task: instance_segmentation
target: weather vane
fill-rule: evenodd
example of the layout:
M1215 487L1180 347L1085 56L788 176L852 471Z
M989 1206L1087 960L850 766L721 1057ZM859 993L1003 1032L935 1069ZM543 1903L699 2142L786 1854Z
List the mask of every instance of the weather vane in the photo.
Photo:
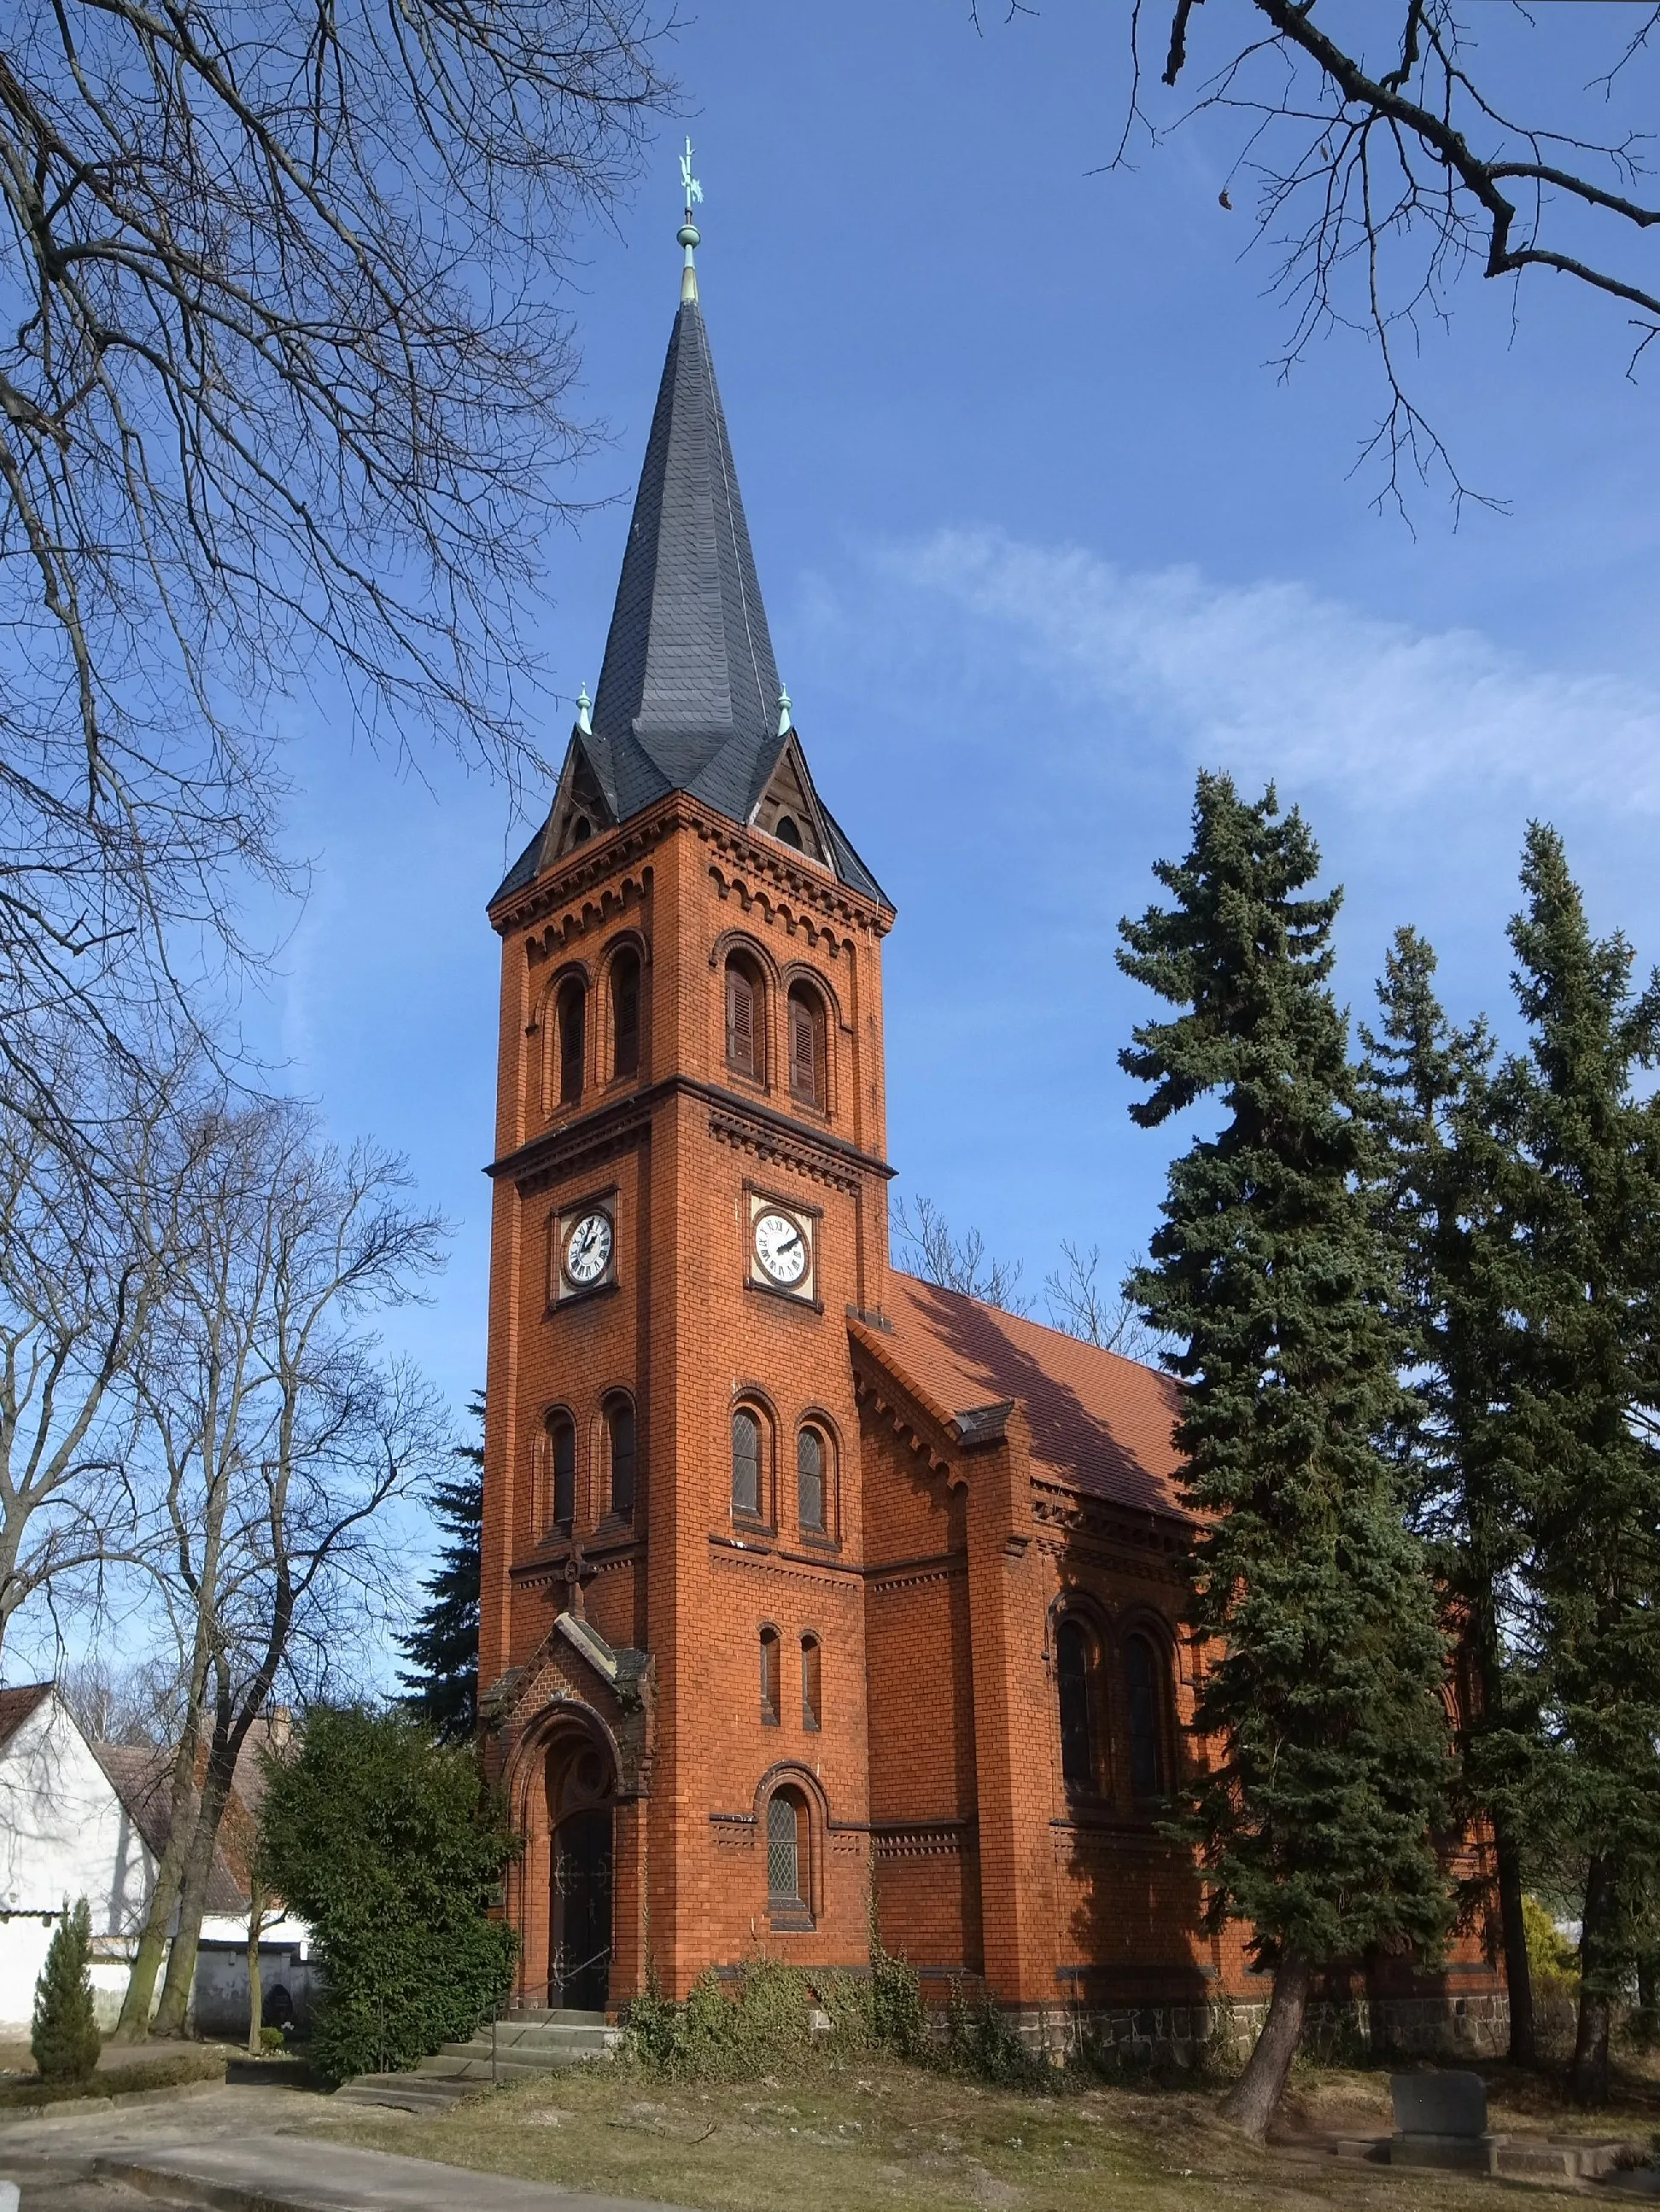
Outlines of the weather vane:
M696 301L698 296L694 254L702 237L693 220L693 206L703 200L702 188L692 172L693 146L688 136L680 164L684 204L684 219L677 239L685 250L681 295L683 302Z

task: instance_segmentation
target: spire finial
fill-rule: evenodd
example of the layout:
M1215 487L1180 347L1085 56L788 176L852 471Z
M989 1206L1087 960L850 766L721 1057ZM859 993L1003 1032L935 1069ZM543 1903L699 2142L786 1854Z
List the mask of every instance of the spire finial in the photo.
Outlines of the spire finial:
M681 292L682 302L696 301L699 296L695 264L695 249L701 241L701 234L693 220L693 207L703 200L702 188L692 172L693 146L688 136L680 163L684 203L684 218L677 239L685 250Z
M777 736L781 739L788 735L792 727L792 703L787 690L781 682L777 701L778 711L778 721Z
M583 735L592 735L591 708L592 702L584 683L580 690L577 704L577 730Z

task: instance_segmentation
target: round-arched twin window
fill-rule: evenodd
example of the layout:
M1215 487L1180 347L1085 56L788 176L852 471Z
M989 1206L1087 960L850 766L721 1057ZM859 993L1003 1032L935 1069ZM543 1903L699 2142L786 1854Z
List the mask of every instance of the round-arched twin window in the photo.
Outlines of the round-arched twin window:
M569 1534L575 1517L576 1432L575 1420L568 1411L557 1409L548 1414L544 1427L543 1455L544 1470L541 1510L549 1534Z
M1055 1642L1062 1778L1069 1789L1091 1790L1097 1787L1096 1641L1087 1625L1075 1615L1067 1615L1060 1623Z
M803 1426L798 1436L798 1520L802 1530L816 1534L825 1533L828 1455L824 1437L816 1426Z
M1164 1722L1160 1689L1161 1667L1149 1637L1139 1633L1129 1636L1123 1648L1131 1788L1137 1800L1156 1798L1164 1793Z
M793 1099L823 1111L827 1103L827 1031L824 1001L817 991L804 983L792 986L788 998L789 1054L789 1086Z
M620 1396L608 1403L605 1411L606 1438L609 1462L611 1511L623 1520L632 1520L635 1510L636 1474L636 1419L633 1403Z
M763 1436L760 1417L751 1407L740 1407L733 1413L732 1422L732 1499L733 1513L757 1518L761 1516L763 1503L762 1467Z
M610 975L613 1075L617 1079L634 1076L639 1073L641 1052L641 964L638 952L627 946L612 961Z
M725 970L727 1053L727 1066L745 1077L761 1082L765 1079L765 1064L763 985L756 961L740 951L729 956Z

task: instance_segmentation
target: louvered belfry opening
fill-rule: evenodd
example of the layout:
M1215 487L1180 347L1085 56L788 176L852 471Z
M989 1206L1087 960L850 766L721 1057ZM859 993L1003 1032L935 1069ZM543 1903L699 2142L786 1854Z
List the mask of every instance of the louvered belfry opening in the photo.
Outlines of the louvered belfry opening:
M731 1069L757 1081L764 1076L764 1060L762 1050L760 1014L762 1001L760 983L751 963L736 952L728 958L726 972L727 1020L727 1060Z
M793 1098L822 1110L825 1104L825 1029L823 1003L810 987L799 984L792 988L789 997L790 1084Z
M611 1511L623 1520L633 1519L635 1493L635 1413L632 1401L620 1395L611 1401L606 1409L606 1426L610 1467L610 1503Z
M630 949L623 949L612 963L611 980L613 1045L613 1075L620 1079L638 1073L640 1060L640 1024L641 972L638 955Z
M583 1091L586 1036L585 1008L586 993L580 979L573 977L561 987L556 1003L560 1103L571 1103L580 1100Z
M551 1466L551 1492L550 1533L569 1533L574 1522L575 1508L575 1425L569 1413L561 1410L550 1414L547 1424L549 1452Z

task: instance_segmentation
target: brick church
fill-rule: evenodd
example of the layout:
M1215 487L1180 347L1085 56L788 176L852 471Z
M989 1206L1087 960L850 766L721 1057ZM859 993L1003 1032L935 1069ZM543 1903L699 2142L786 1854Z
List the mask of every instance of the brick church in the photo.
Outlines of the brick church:
M526 1844L508 1887L524 2004L618 2005L643 1986L648 1957L669 1994L760 1950L805 1966L860 1966L873 1886L885 1942L921 1967L928 1995L964 1978L1030 2016L1064 2007L1154 2008L1176 2034L1215 1998L1264 1998L1237 1940L1203 1935L1192 1864L1158 1832L1192 1703L1191 1654L1177 1631L1187 1541L1171 1432L1177 1386L1148 1368L900 1273L889 1255L882 953L896 911L821 795L779 679L697 291L689 211L684 274L595 698L582 702L550 815L489 903L502 955L489 1352L481 1680L489 1751ZM1474 1998L1496 1984L1472 1945L1460 1973Z

